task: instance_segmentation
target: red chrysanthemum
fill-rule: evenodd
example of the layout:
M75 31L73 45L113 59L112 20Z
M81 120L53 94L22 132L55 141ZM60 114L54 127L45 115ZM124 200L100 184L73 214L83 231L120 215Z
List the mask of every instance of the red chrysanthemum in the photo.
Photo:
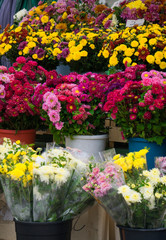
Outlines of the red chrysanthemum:
M67 104L66 106L67 112L71 113L76 110L76 106L73 104Z
M149 50L147 48L143 47L139 49L138 48L139 57L138 55L138 60L142 60L145 61L147 56L150 54Z

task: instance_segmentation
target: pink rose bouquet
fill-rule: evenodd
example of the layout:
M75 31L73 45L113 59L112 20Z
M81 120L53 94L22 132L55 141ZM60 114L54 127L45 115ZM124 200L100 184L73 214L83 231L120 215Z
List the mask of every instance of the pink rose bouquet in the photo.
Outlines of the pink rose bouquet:
M128 81L121 89L117 89L109 93L107 97L107 101L104 106L104 109L108 114L116 123L119 127L120 126L125 138L135 137L139 137L147 139L149 141L153 141L159 144L161 144L166 137L166 88L165 84L166 80L166 73L161 71L151 70L151 71L142 73L140 81Z

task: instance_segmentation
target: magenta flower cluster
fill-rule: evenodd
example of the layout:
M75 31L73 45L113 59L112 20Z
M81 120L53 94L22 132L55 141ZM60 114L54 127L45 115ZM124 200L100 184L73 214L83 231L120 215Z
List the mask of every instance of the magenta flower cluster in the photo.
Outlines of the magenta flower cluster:
M40 117L39 102L43 99L35 99L35 87L43 83L44 82L49 86L48 89L44 89L45 92L48 91L53 84L53 79L58 83L58 75L56 71L51 71L49 72L38 64L36 61L29 60L23 57L18 57L11 67L7 71L7 68L3 66L0 66L0 127L3 128L8 129L23 130L37 127Z
M117 125L121 127L123 133L126 138L133 137L142 137L146 139L153 140L159 143L162 142L166 135L165 123L166 119L166 72L152 70L141 73L141 81L128 81L121 89L117 89L109 93L107 97L107 101L104 106L104 110L109 113L112 118L116 121Z
M105 164L104 168L94 167L91 172L87 174L87 178L86 179L87 183L83 186L83 188L86 192L90 192L96 198L105 196L111 188L117 188L124 184L124 180L122 172L119 166L112 163L113 162L109 162Z

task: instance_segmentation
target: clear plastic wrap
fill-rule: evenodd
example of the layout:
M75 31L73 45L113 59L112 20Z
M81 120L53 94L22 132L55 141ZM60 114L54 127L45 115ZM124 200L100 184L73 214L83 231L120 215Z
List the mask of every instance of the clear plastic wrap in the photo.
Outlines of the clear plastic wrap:
M31 200L32 192L32 185L27 186L23 186L22 182L15 181L5 177L5 178L1 176L1 181L8 206L10 209L13 217L21 221L32 221L32 204Z
M38 221L42 222L50 221L65 220L73 218L83 212L89 205L93 204L94 201L92 197L82 189L82 185L81 178L87 169L87 165L86 162L90 156L80 151L71 149L57 148L47 145L47 150L43 154L43 163L47 164L42 166L34 170L33 189L33 215L34 221ZM74 155L77 157L76 159Z
M91 170L86 176L86 183L83 187L83 189L91 194L101 206L103 206L118 225L129 227L146 229L161 228L165 226L164 222L166 215L166 200L165 196L166 190L166 176L163 175L159 169L155 168L150 170L151 171L146 170L146 156L147 150L143 149L138 152L130 153L125 158L119 155L115 155L112 161L112 157L110 157L110 161L106 161L101 164L91 166Z

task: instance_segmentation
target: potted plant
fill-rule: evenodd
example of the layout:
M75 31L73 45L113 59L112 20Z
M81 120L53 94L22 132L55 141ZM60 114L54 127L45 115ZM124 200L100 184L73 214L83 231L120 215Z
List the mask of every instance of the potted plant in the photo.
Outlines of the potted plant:
M49 72L40 66L36 61L32 61L27 59L23 57L18 57L13 65L8 70L5 66L0 66L0 103L0 125L1 133L0 138L6 137L10 137L14 140L20 139L23 142L29 144L34 143L35 139L35 133L41 124L39 110L33 102L32 98L34 94L34 89L37 84L45 82L51 82L53 72ZM53 76L53 80L57 79L57 73L55 72ZM25 140L26 136L30 139Z
M74 156L74 152L71 153L69 150L61 148L52 147L41 155L38 151L33 149L27 145L21 145L19 140L13 143L8 139L3 139L6 146L4 153L4 157L1 156L0 162L1 168L0 176L5 195L7 202L15 221L17 239L35 239L41 237L46 240L52 239L54 237L60 240L69 240L71 232L73 218L75 217L85 210L87 206L93 203L91 196L82 190L81 179L82 176L87 170L88 165ZM78 152L76 157L81 156L81 152Z
M50 130L53 134L55 141L58 143L66 137L69 137L68 140L83 137L85 144L90 136L95 139L95 143L97 144L98 139L104 139L104 145L100 146L98 151L96 144L92 150L89 145L85 150L82 144L80 144L81 150L94 152L98 152L104 150L105 145L107 137L105 126L106 113L103 110L103 106L105 102L107 93L109 88L109 76L105 74L106 75L89 72L85 74L71 73L68 75L61 77L61 83L58 84L53 88L46 90L46 84L36 86L35 91L34 97L34 101L38 102L41 113L42 119L46 119L46 124L48 124ZM42 102L37 100L42 98ZM68 147L69 146L67 141L66 143ZM70 147L74 147L72 144Z
M157 156L165 155L165 141L166 136L165 125L165 114L166 102L165 97L166 91L165 84L165 72L153 70L142 73L142 81L129 81L125 84L123 88L115 90L109 93L107 97L107 101L104 107L104 110L109 113L111 117L121 129L125 138L129 140L129 151L139 150L146 146L152 148L147 155L148 167L153 169L154 165L154 157Z
M146 170L146 159L147 149L142 149L138 152L131 152L125 157L116 154L113 158L101 165L94 166L91 171L87 174L86 183L83 188L85 191L90 192L99 203L107 210L110 215L116 222L120 230L121 240L144 239L154 239L152 240L164 239L166 235L166 229L164 225L165 210L166 204L165 196L166 182L165 176L160 176L160 171L156 168L151 169L150 171Z

